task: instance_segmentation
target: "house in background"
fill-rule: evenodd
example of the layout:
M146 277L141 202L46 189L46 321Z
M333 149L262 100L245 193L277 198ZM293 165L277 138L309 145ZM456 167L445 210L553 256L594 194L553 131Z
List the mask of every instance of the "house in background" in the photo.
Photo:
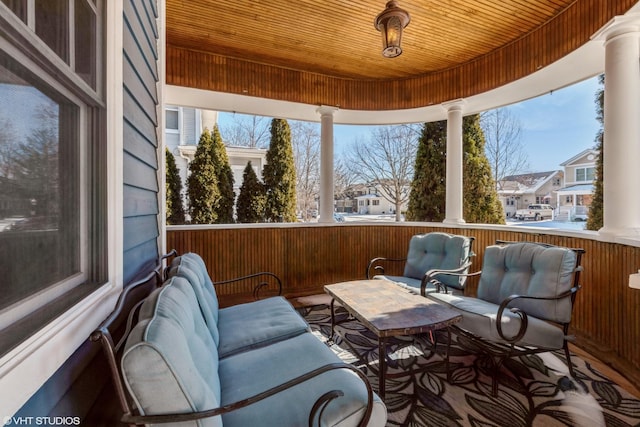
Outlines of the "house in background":
M218 115L217 111L177 106L166 106L165 111L166 120L165 125L165 139L167 148L174 155L177 167L182 181L184 207L188 206L188 199L186 194L189 163L193 160L200 137L205 128L212 130L217 121ZM227 153L234 178L234 192L238 196L243 179L243 171L250 160L254 170L260 179L266 160L266 149L226 146Z
M352 205L355 206L354 212L361 214L379 215L390 214L394 214L396 210L395 204L389 200L393 200L393 198L386 193L384 186L371 183L366 184L361 184L367 191L361 191L353 198L354 202ZM405 212L409 203L405 202L401 206L401 211ZM410 192L410 185L406 185L403 191Z
M334 198L335 212L361 214L365 215L370 214L377 215L385 213L391 213L393 209L393 205L384 198L381 193L382 189L372 183L360 183L351 185L343 191L341 196Z
M165 139L167 149L174 155L177 167L183 184L183 188L186 188L186 181L188 174L188 164L193 158L200 137L205 128L212 130L217 121L217 111L206 110L176 106L167 106L165 109Z
M357 214L365 214L378 215L384 213L385 201L381 196L375 193L370 194L366 194L355 198L357 206Z
M555 208L557 207L556 199L556 192L563 187L564 176L564 172L558 170L545 172L529 173L525 174L508 176L498 182L498 195L504 210L507 217L512 217L518 209L523 209L532 204L549 204Z
M234 191L237 197L243 182L243 174L247 164L250 161L255 172L259 179L262 180L262 173L263 169L266 164L266 156L267 150L260 148L254 148L234 146L225 146L234 178Z
M557 192L557 202L558 209L555 217L562 220L586 220L588 215L588 210L592 203L594 188L593 182L595 178L596 166L598 155L598 151L593 149L587 149L561 164L564 168L565 180L565 186Z
M357 197L367 195L370 191L370 187L362 183L348 185L344 190L337 192L334 201L335 211L342 213L358 213L358 204Z

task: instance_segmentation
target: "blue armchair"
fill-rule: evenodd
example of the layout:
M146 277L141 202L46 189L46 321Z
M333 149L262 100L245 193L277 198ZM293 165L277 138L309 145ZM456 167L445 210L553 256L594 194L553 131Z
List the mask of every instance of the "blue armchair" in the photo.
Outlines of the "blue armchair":
M480 275L476 297L432 293L428 297L459 311L462 315L462 321L455 326L455 330L474 340L483 351L490 355L494 366L493 395L497 394L499 369L506 359L517 356L563 349L566 357L570 374L574 376L568 345L570 323L576 294L580 288L579 282L581 257L584 253L584 249L573 249L532 242L500 242L485 248L482 270L474 274Z
M406 258L398 259L379 257L372 259L367 266L366 275L367 279L385 279L393 282L423 296L433 292L441 292L457 294L463 293L467 273L471 264L471 258L474 254L471 247L475 238L440 232L432 232L426 234L416 235L411 238ZM401 276L386 275L384 267L394 263L404 263L404 270ZM445 272L463 273L457 276L441 274Z

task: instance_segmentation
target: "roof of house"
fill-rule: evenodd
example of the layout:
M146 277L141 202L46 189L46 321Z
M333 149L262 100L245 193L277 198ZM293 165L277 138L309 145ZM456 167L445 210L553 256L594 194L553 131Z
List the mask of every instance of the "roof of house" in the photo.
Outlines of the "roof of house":
M516 194L535 193L539 188L558 174L563 171L558 170L550 171L507 176L501 180L502 185L502 189L497 191L499 193L506 193L512 195Z
M594 163L596 159L598 154L598 151L592 148L589 148L584 150L571 158L560 164L562 166L566 166L571 164L583 157L589 154L595 155L594 156L594 161L593 159Z
M562 188L556 191L560 194L571 193L576 193L591 194L594 192L594 188L593 184L576 184L578 185L573 185Z
M546 178L553 174L560 172L557 170L552 170L554 171L538 172L528 173L516 175L512 175L504 177L501 181L509 181L526 182L530 180L537 180L541 178Z

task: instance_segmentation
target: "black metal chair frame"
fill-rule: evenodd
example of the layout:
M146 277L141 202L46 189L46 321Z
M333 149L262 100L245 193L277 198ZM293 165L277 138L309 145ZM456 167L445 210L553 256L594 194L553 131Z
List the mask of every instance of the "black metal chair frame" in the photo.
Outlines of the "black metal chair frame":
M581 288L579 281L580 275L582 271L581 260L585 250L580 248L569 248L577 254L573 277L573 285L567 292L553 297L536 297L521 295L512 295L504 299L499 306L496 323L497 331L504 343L491 341L477 336L455 325L452 326L455 332L468 338L478 345L481 350L490 357L493 369L492 388L492 394L497 396L498 388L498 375L501 367L506 360L513 357L549 352L549 348L524 347L516 344L525 335L528 325L528 313L518 308L509 308L508 305L513 301L519 299L542 300L560 300L566 298L571 298L571 310L573 310L576 294ZM506 336L502 330L501 320L505 309L517 315L521 321L518 333L511 337ZM565 337L563 348L570 375L575 377L568 344L574 337L569 335L570 322L562 323L547 321L550 323L562 328ZM536 242L517 242L497 240L496 244L506 245L516 243L531 243L546 247L556 247L558 246ZM444 272L440 273L462 276L472 276L481 275L481 271L467 274Z
M367 391L367 407L359 426L363 427L368 424L373 410L373 390L365 374L355 367L346 363L331 363L299 376L262 392L238 401L220 407L207 410L189 413L176 413L156 415L140 415L134 407L132 396L129 395L120 372L120 362L123 348L129 335L136 323L140 307L152 290L148 291L144 297L133 304L133 308L129 311L123 333L119 341L115 343L112 333L120 327L121 320L125 314L124 310L131 302L133 292L155 281L159 285L164 275L160 274L162 260L176 255L175 249L161 258L160 265L151 273L142 279L124 288L112 313L98 327L89 337L90 341L100 343L108 363L109 369L122 412L121 421L131 426L151 424L176 423L197 420L222 415L248 406L268 398L329 371L340 369L350 370L362 379ZM318 398L310 410L309 421L309 427L313 426L315 420L320 427L323 411L331 401L345 395L342 391L337 389L328 391ZM277 277L272 273L257 273L247 276L220 282L216 284L225 284L248 278L252 278L265 274ZM278 277L278 282L281 290L281 282Z
M475 238L473 237L467 237L470 241L470 245L468 258L459 268L453 269L434 269L427 271L421 280L420 294L426 297L426 288L429 283L432 283L436 286L437 292L449 293L448 286L439 281L436 276L440 274L444 274L461 273L470 267L472 263L471 259L475 254L472 249ZM384 263L395 263L406 262L408 258L395 258L377 257L370 260L366 269L366 278L370 279L375 275L385 275ZM376 274L371 274L373 270Z
M264 279L255 285L252 293L255 300L259 300L261 298L260 293L272 284L269 282L269 278L273 279L277 285L277 295L281 297L283 287L281 278L272 272L259 272L226 280L218 281L212 281L214 287L220 285L229 284L252 279L260 277ZM162 257L166 259L177 256L177 251L174 249ZM163 276L164 280L168 280L169 270L168 266L164 271Z

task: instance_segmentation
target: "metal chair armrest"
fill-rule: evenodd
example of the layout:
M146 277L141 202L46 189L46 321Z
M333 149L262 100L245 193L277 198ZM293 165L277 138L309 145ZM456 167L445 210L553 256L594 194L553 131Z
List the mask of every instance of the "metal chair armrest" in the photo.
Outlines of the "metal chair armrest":
M277 282L278 290L277 295L282 295L282 282L280 278L275 274L271 272L261 272L243 276L234 278L226 280L213 282L214 287L216 286L228 284L237 282L245 280L249 280L254 278L264 276L273 278ZM260 299L260 291L271 284L265 279L259 283L254 287L253 294L255 299L258 300Z
M120 420L124 423L138 425L172 423L192 421L213 417L246 407L300 384L329 371L339 369L348 369L357 374L364 381L367 391L367 407L364 416L358 425L363 427L368 424L373 408L373 390L366 376L358 369L351 365L344 363L333 363L321 367L290 380L284 383L239 401L217 408L197 412L154 415L134 415L126 412ZM318 399L311 410L309 420L309 427L312 425L317 413L320 417L325 406L332 400L344 396L340 390L331 390ZM320 418L317 423L320 425Z
M549 300L557 300L573 296L582 287L578 285L573 287L568 291L556 296L546 297L540 297L521 295L512 295L504 299L501 303L498 309L496 323L497 331L501 338L507 342L513 344L521 340L526 332L528 325L528 314L524 311L516 307L512 308L508 308L509 303L517 299ZM517 315L521 318L521 323L517 334L512 337L507 337L503 334L501 320L504 310L507 308L513 313Z
M404 262L408 259L404 258L396 258L376 257L369 261L365 274L367 279L371 279L373 276L369 274L372 268L380 274L384 274L384 267L381 265L376 265L374 264L385 262Z
M167 253L161 256L160 260L160 264L161 268L163 268L162 277L162 281L166 281L168 278L169 262L165 267L162 267L162 263L169 258L177 256L177 251L176 249L172 249Z
M461 273L472 265L471 261L469 261L457 269L446 270L444 269L433 269L426 272L422 279L421 284L421 295L424 296L426 295L426 287L428 283L434 283L436 287L437 292L445 291L443 292L447 294L447 286L438 280L437 280L436 276L441 274L446 275L462 277L471 277L476 276L481 274L481 271L476 272L472 273Z

